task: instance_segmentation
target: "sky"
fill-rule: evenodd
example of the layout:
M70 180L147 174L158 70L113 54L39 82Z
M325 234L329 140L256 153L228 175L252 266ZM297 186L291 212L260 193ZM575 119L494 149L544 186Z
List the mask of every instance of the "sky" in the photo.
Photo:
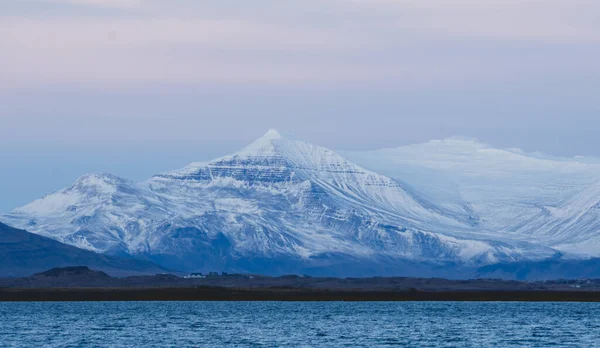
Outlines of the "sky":
M273 128L308 141L339 150L367 150L411 144L455 136L469 136L497 147L515 147L562 156L600 156L600 2L593 0L225 0L0 0L0 212L4 212L70 184L80 175L92 172L108 172L135 180L145 179L153 174L233 152Z

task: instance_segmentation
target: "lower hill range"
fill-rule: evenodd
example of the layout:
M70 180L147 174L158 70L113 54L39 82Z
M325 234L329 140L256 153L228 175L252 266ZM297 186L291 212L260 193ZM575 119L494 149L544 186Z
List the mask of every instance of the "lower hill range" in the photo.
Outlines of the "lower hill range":
M573 301L600 302L600 280L587 279L526 282L494 279L452 280L432 278L379 277L371 278L338 278L299 276L293 275L276 277L242 274L211 273L207 275L195 274L183 277L165 273L148 276L113 277L101 271L90 270L86 265L52 269L26 277L0 279L0 301Z

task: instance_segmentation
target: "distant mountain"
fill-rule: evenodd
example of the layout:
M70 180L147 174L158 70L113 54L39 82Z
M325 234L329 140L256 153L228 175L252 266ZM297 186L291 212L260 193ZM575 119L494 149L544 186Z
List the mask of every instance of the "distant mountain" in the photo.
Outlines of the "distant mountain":
M474 140L462 138L452 138L402 147L363 152L344 152L345 156L367 168L395 178L400 178L428 199L448 208L458 204L468 204L479 222L481 231L487 231L492 239L504 238L526 241L556 249L570 258L600 257L600 160L582 157L566 158L548 156L540 153L527 153L518 149L497 149Z
M83 265L104 271L112 275L117 276L161 273L165 270L149 262L127 259L122 259L99 254L91 251L81 249L58 242L54 240L21 230L15 229L0 223L0 277L8 277L27 276L54 267L59 267Z
M168 268L192 271L220 270L269 274L302 273L317 275L356 276L387 275L469 277L477 274L477 269L487 265L560 259L567 249L560 249L559 238L545 242L542 231L518 230L521 224L534 220L547 206L576 195L592 180L591 164L576 164L524 155L515 150L498 151L468 140L451 140L418 146L367 153L344 153L360 166L331 150L286 137L271 129L267 134L239 152L205 163L193 163L180 170L159 174L144 182L136 183L107 174L93 174L82 177L71 186L0 217L8 223L74 246L112 255L122 255L150 260ZM585 230L591 236L597 235L596 230Z
M583 270L580 275L589 274L576 280L565 280L526 282L491 279L449 280L434 278L382 277L356 278L312 277L297 275L287 275L279 277L272 277L259 275L219 274L208 275L204 277L181 277L171 274L163 274L114 278L105 273L82 266L74 267L55 268L29 276L17 278L0 278L0 299L5 300L15 299L26 300L98 300L163 300L167 299L182 300L221 300L244 299L239 292L263 293L262 299L274 299L278 290L288 294L296 292L295 298L299 299L297 291L308 291L304 295L320 290L329 293L337 291L370 292L367 298L380 300L388 291L404 293L414 293L420 291L428 293L444 293L455 291L470 293L474 291L497 292L524 291L545 292L571 291L600 294L600 282L598 272L591 274ZM514 294L504 300L523 298ZM516 264L512 271L521 269L522 265ZM227 292L228 288L237 292L235 296ZM549 271L563 271L546 266ZM597 279L593 280L588 276L594 274ZM9 291L11 288L25 291ZM576 292L569 298L577 298ZM258 299L247 295L246 299ZM349 298L338 295L338 299ZM112 291L101 291L108 288ZM64 289L72 289L63 293Z

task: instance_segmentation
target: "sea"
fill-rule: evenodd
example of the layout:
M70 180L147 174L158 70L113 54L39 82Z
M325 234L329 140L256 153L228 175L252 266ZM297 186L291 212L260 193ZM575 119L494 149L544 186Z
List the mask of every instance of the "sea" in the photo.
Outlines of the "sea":
M16 303L0 302L0 347L7 347L600 347L600 303L444 302L22 302Z

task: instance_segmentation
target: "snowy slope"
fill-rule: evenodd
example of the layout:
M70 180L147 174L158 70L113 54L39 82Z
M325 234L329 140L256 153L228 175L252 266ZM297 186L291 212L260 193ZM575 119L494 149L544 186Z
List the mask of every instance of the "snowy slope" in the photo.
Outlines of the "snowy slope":
M166 219L173 216L168 210L160 197L140 188L134 183L112 175L103 173L86 175L80 178L71 186L35 201L23 207L16 209L2 219L15 226L82 248L100 252L128 249L128 245L137 245L146 239L145 226L152 223L152 216L161 216Z
M516 149L496 149L473 140L457 138L442 140L391 149L366 152L346 152L345 156L366 167L392 177L401 178L431 200L443 205L452 205L462 201L473 209L473 214L479 218L481 229L491 232L491 238L507 237L514 240L525 240L555 248L575 256L579 255L600 256L600 217L595 211L599 199L600 161L589 158L557 158L537 153L529 154Z
M534 245L524 240L513 240L483 228L473 207L449 190L439 204L434 194L416 189L405 182L364 169L326 148L283 137L272 129L267 134L239 152L205 163L193 163L180 170L159 174L144 182L135 183L106 174L86 175L71 186L0 217L5 222L82 248L114 254L126 254L150 259L168 267L193 270L225 269L269 273L301 272L322 268L341 267L340 274L359 274L339 265L369 265L368 272L404 274L400 266L404 261L435 265L450 264L472 266L520 260L536 260L554 256L556 251L543 245Z

